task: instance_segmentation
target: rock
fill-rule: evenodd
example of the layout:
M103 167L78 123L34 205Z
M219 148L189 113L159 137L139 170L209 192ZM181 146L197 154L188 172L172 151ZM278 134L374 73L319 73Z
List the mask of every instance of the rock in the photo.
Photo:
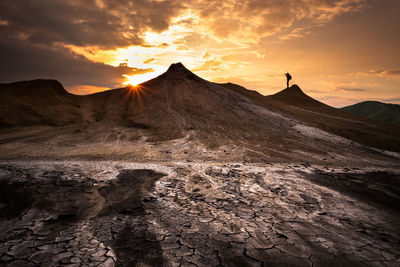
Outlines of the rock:
M51 262L52 260L52 258L55 254L51 252L45 251L39 251L35 253L34 252L31 256L30 254L29 260L34 262L37 264L45 262Z
M105 249L101 249L96 252L92 254L91 253L91 257L96 258L98 258L106 254L107 252Z
M201 223L207 223L211 222L216 218L212 217L200 217L199 220Z
M193 255L194 251L194 250L185 246L183 246L179 247L179 248L175 250L175 256L177 257L188 256Z
M73 263L80 263L81 261L82 260L78 257L74 257L70 259L70 262Z
M112 250L108 250L106 254L106 256L111 257L115 262L117 259L115 254Z
M108 259L99 265L99 266L106 267L114 267L115 265L115 263L113 259L112 258L108 258Z
M143 199L144 202L152 202L156 200L156 197L151 195L147 196L146 195Z

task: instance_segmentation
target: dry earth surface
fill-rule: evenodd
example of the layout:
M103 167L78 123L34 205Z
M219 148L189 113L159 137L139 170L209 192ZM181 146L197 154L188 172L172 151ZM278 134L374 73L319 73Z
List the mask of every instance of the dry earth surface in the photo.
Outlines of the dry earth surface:
M272 96L264 96L234 84L216 84L200 78L179 63L171 65L166 73L136 87L121 88L87 96L71 95L55 80L36 80L0 85L0 266L294 266L400 266L400 233L398 204L400 199L400 127L354 116L328 106L311 98L295 85Z
M4 266L239 266L398 266L400 262L400 235L398 202L400 195L400 172L398 168L365 167L361 169L352 167L331 168L315 165L198 162L150 163L138 163L113 161L0 161L0 191L1 209L0 260Z

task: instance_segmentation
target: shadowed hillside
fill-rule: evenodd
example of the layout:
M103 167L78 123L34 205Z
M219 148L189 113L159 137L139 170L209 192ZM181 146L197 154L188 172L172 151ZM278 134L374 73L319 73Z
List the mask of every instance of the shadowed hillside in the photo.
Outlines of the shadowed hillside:
M367 101L359 103L353 105L341 108L341 110L360 116L373 119L390 123L400 125L400 105L396 104L384 103L376 101Z
M80 97L67 92L59 82L54 80L32 80L12 83L8 84L0 84L0 126L16 126L39 125L64 125L79 122L82 116L79 101Z

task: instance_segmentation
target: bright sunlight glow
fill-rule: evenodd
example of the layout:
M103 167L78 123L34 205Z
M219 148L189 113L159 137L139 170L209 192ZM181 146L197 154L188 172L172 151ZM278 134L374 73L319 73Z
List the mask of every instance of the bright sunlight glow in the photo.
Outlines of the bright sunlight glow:
M162 71L158 70L160 71L151 72L142 74L132 75L123 75L125 78L125 82L124 80L123 85L128 85L137 86L137 85L153 78L154 78L162 73Z

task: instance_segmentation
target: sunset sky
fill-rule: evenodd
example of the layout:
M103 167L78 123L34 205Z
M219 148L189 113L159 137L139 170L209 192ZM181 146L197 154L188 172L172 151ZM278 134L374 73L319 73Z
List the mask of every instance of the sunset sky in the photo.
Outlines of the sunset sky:
M307 94L330 105L340 107L366 100L400 103L400 0L227 0L223 1L211 0L164 1L160 0L19 0L21 1L0 1L0 83L41 78L58 79L71 93L84 94L120 87L129 83L135 84L157 76L166 70L171 63L180 62L199 76L215 82L233 82L264 94L273 94L284 88L286 84L284 73L291 72L293 79Z

